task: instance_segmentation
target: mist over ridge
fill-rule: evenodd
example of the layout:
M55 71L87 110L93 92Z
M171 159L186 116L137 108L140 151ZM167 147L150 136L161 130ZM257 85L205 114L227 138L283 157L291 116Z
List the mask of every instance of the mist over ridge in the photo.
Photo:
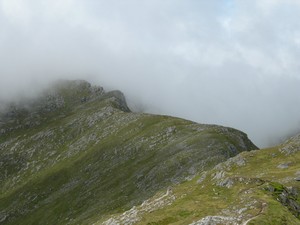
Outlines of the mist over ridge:
M181 117L201 123L213 123L237 128L247 133L254 143L261 147L277 143L283 138L300 130L300 76L299 72L300 40L300 22L298 18L300 11L300 3L295 0L253 0L238 1L230 0L199 1L195 0L140 1L136 0L116 1L86 1L72 0L55 2L48 0L38 1L0 0L0 100L5 101L23 96L33 96L53 81L59 79L84 79L108 89L119 89L125 94L132 109L153 113L167 114Z

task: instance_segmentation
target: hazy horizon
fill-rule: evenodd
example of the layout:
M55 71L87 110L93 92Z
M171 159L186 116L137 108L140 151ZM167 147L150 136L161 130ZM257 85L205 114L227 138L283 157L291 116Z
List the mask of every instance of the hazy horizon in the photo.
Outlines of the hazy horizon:
M33 96L41 89L56 79L83 79L95 84L103 86L106 90L119 89L125 94L129 103L133 110L172 115L202 123L210 123L233 127L247 133L250 139L260 147L270 146L277 143L286 137L300 131L300 22L298 18L300 14L300 1L294 0L163 0L113 0L109 1L99 0L69 0L63 1L37 0L0 0L0 100L10 100L22 96Z

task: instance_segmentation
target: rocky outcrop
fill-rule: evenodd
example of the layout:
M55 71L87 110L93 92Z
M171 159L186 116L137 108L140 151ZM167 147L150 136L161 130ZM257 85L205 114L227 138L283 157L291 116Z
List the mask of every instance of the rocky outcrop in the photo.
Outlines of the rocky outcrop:
M144 214L149 213L150 213L156 210L164 207L164 206L172 204L174 201L176 197L172 194L172 190L169 188L165 194L159 196L155 196L151 199L146 200L139 206L135 206L129 210L124 212L120 215L114 216L102 223L102 225L130 225L135 224L141 220Z
M208 216L196 222L191 223L190 225L220 225L218 224L227 225L238 225L237 219L232 217L216 216Z
M282 185L278 183L270 183L264 188L268 191L271 192L276 199L283 205L289 209L296 217L300 219L300 200L299 191L297 188L293 187L285 187Z
M299 149L300 143L300 134L297 135L287 140L280 149L280 153L281 152L287 155L290 155L300 151L300 147Z

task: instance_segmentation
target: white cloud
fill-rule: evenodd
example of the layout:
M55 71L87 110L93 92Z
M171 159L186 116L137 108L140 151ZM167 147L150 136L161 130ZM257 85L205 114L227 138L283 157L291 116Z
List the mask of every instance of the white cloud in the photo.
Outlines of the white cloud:
M0 98L7 98L17 94L19 89L28 90L26 87L38 86L58 78L78 78L89 79L110 88L117 88L124 91L133 105L142 104L147 111L174 115L204 123L216 123L243 129L258 145L268 145L270 140L275 140L299 129L300 101L299 75L300 63L300 22L298 18L300 11L299 1L287 0L214 0L210 1L194 0L127 0L121 1L89 0L85 1L73 0L60 1L40 0L0 0Z
M5 17L10 20L10 22L22 25L28 25L26 24L30 22L30 11L27 4L23 1L17 0L2 0L0 3L1 3L1 7L2 11L3 14L7 16Z

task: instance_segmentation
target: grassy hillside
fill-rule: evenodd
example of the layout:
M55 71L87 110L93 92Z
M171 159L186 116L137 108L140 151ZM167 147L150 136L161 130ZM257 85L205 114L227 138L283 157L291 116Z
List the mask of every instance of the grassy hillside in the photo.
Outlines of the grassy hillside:
M281 145L272 148L241 153L225 162L219 164L212 169L202 173L190 180L178 185L173 186L164 192L158 192L156 196L144 203L122 214L117 214L101 221L97 224L126 224L125 221L135 221L135 224L161 225L166 224L202 224L226 224L261 225L266 224L279 225L288 224L286 225L300 224L300 135L297 135Z
M90 224L104 219L113 214L125 211L151 197L160 190L164 190L168 186L177 184L241 152L256 149L244 133L230 128L211 125L203 125L177 118L139 113L130 112L126 104L123 94L118 91L106 93L99 87L92 87L89 83L82 81L65 81L59 83L54 87L35 99L8 105L0 115L0 224Z

